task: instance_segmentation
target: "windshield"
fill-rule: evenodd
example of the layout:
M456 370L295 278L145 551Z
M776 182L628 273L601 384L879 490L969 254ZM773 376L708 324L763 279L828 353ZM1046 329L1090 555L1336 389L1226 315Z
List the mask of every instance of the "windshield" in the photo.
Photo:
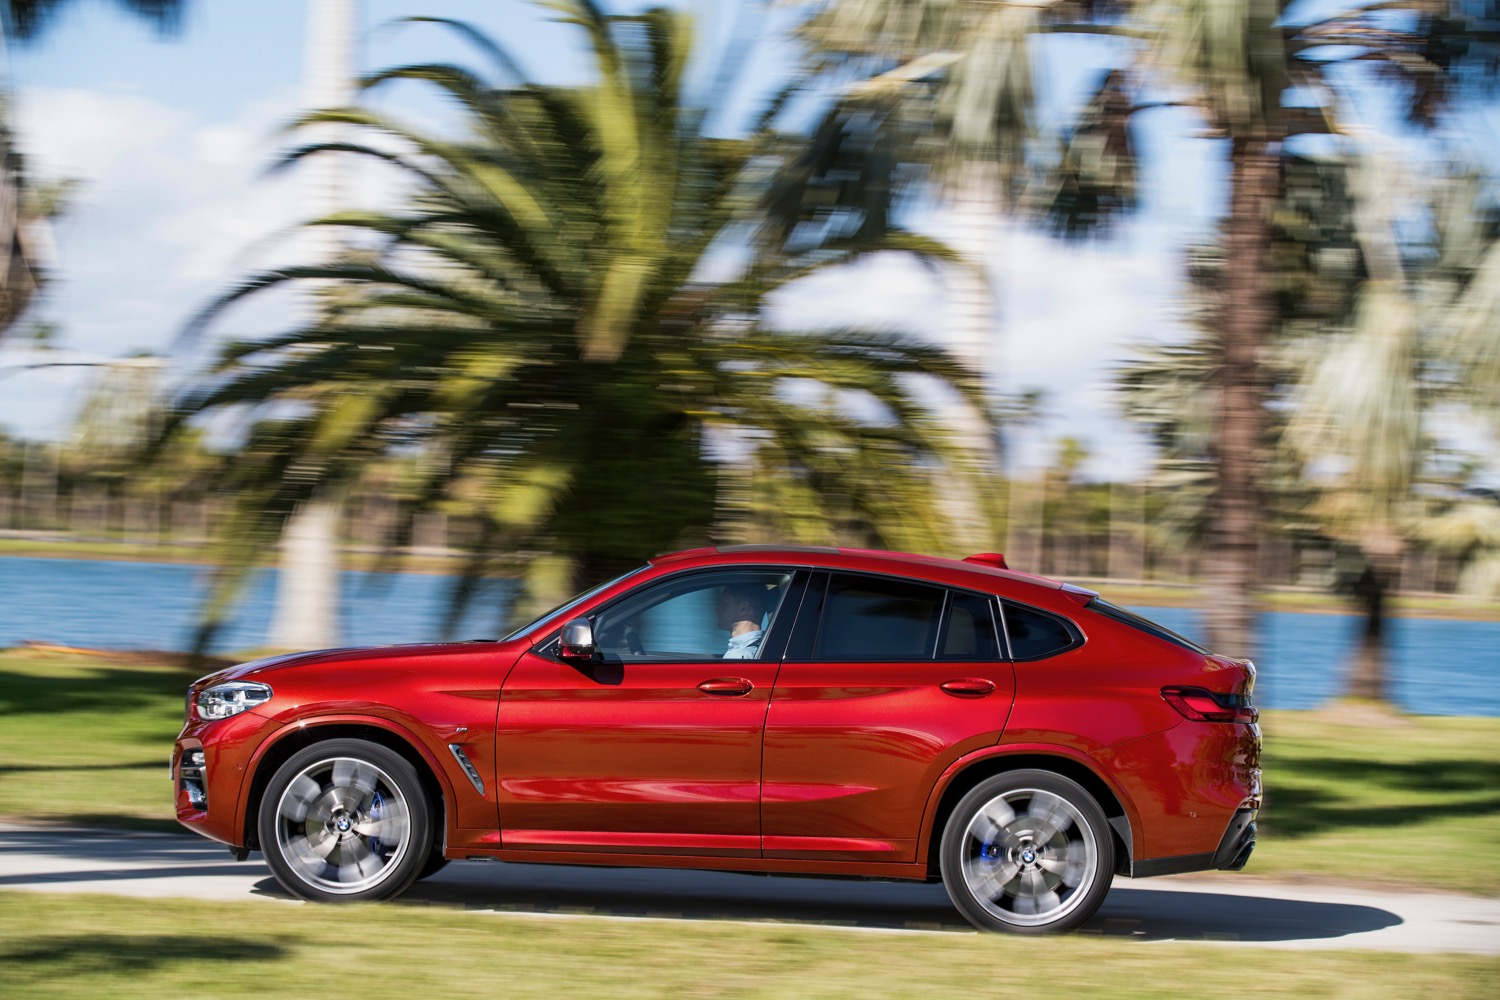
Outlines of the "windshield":
M576 596L562 605L525 624L509 633L500 641L507 641L517 638L530 631L552 623L556 619L562 618L580 604L618 583L647 569L649 565L642 565L620 576L598 585Z
M1161 625L1133 612L1096 597L1088 603L1086 607L1139 630L1184 647L1194 652L1207 655L1210 651L1189 639Z

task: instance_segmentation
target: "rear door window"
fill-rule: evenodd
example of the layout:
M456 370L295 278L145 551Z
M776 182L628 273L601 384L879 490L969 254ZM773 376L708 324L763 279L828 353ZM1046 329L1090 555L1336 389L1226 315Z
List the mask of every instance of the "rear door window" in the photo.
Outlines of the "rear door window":
M863 660L876 661L933 660L945 595L944 589L894 579L834 573L830 579L814 655L818 661Z
M939 646L941 660L989 661L1001 659L991 600L981 595L955 591L950 593L948 611L945 619L942 639Z

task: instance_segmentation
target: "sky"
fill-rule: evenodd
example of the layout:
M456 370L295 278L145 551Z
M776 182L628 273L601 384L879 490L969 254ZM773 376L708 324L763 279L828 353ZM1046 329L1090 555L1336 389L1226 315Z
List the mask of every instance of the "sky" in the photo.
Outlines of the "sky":
M9 66L18 141L34 177L78 180L69 213L55 225L56 279L31 317L54 324L63 356L87 359L172 350L187 322L239 276L297 253L288 231L309 211L295 172L267 172L286 142L283 127L302 107L307 4L301 0L190 0L180 32L165 38L99 0L84 0L68 8L36 45L11 48ZM1188 338L1176 312L1181 280L1180 249L1209 230L1223 202L1222 159L1185 110L1150 111L1136 134L1142 157L1142 213L1108 240L1071 246L1013 225L995 228L988 264L1000 309L982 356L994 389L1009 394L1036 387L1045 391L1046 417L1016 438L1009 462L1015 472L1046 466L1062 436L1082 438L1091 453L1083 474L1097 479L1138 477L1150 462L1150 445L1119 414L1108 379L1135 343ZM536 76L553 83L582 79L586 65L573 30L526 2L363 0L358 64L362 72L406 62L473 57L435 26L390 23L414 11L469 21L509 45ZM907 329L944 341L946 292L939 275L897 257L884 257L808 280L776 301L776 318L787 326L877 326ZM0 426L27 438L64 438L92 374L86 367L6 372L31 357L10 341L0 349ZM1066 115L1099 56L1083 46L1039 51L1036 72L1051 100L1048 118ZM749 60L748 84L731 110L748 109L790 72L794 53L773 19L741 23L763 36ZM267 334L294 325L298 303L290 296L266 296L215 329L216 336ZM378 97L383 107L439 129L448 109L406 85ZM909 223L942 238L965 226L952 206L932 205ZM721 43L736 27L722 4L702 3L705 35ZM365 176L354 183L351 200L378 196L379 177Z

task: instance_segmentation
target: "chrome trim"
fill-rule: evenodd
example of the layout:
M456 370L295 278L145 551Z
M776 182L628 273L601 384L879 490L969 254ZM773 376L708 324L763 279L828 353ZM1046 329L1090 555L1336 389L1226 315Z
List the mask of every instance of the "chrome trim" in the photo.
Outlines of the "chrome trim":
M484 786L481 776L460 745L449 742L448 747L464 772L480 795L484 796Z

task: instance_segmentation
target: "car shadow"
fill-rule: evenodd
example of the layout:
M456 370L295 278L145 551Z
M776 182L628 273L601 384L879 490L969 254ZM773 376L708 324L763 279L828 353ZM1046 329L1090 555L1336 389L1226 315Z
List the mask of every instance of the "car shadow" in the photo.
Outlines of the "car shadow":
M1374 906L1202 891L1133 888L1117 884L1083 931L1148 940L1229 941L1264 943L1324 940L1380 930L1403 923L1399 915Z
M440 873L412 887L398 899L398 905L461 907L474 910L704 920L747 920L773 923L962 932L974 930L954 909L942 886L689 871L452 862ZM1323 940L1378 930L1402 923L1398 915L1373 906L1249 896L1216 892L1133 888L1118 884L1080 933L1143 940L1233 941L1266 943ZM256 884L256 893L284 898L285 892L270 878Z

